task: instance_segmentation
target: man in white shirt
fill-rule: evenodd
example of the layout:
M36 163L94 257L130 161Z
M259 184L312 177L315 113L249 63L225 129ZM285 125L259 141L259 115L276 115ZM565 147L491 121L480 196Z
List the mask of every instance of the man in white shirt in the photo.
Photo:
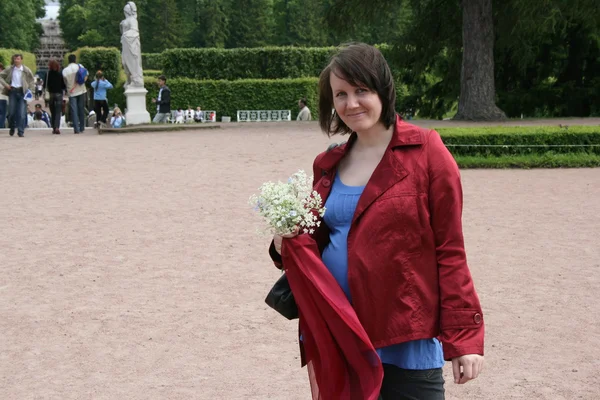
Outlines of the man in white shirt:
M0 72L0 86L9 91L9 120L10 136L14 135L16 128L19 137L24 137L24 132L27 122L27 108L25 95L28 91L35 90L35 85L34 76L30 69L22 64L23 58L21 54L14 54L11 60L11 67Z
M311 119L311 113L309 109L306 104L307 104L306 98L305 100L304 98L299 100L298 105L300 109L300 111L297 117L297 121L310 121Z
M76 77L80 67L76 62L76 54L72 54L68 56L69 65L63 69L63 77L67 89L67 93L69 97L69 102L71 117L75 134L83 133L85 129L85 124L86 120L85 115L85 102L87 91L85 84L77 84Z

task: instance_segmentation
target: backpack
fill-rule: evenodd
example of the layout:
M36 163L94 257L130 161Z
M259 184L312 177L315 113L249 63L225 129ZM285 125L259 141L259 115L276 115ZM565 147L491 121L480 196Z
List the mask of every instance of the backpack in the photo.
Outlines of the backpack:
M87 69L80 64L79 63L79 68L76 74L75 78L75 82L80 85L84 84L88 78L88 73Z

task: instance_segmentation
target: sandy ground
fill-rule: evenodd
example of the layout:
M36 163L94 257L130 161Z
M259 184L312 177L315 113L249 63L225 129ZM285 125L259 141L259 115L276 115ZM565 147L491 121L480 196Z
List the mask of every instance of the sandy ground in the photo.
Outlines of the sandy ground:
M99 136L94 133L52 135L45 131L27 131L23 140L0 130L0 399L309 399L306 371L299 368L295 322L287 322L264 304L264 295L280 274L270 263L266 250L269 240L254 231L261 224L246 202L264 180L284 179L299 168L310 169L313 157L329 143L314 124L291 124L233 125L226 129L192 132L150 133ZM600 307L596 297L600 291L600 169L566 170L463 170L465 204L464 223L469 261L484 309L487 326L485 370L479 379L460 387L452 383L451 370L446 367L447 399L600 399Z

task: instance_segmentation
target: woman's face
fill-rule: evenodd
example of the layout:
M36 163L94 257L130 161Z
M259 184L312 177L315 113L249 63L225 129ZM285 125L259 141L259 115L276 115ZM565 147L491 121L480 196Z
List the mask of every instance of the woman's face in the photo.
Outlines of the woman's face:
M380 123L380 119L382 110L382 104L378 94L366 87L354 86L339 77L332 72L330 75L330 81L333 97L334 107L341 120L352 130L356 132L363 132L368 131Z

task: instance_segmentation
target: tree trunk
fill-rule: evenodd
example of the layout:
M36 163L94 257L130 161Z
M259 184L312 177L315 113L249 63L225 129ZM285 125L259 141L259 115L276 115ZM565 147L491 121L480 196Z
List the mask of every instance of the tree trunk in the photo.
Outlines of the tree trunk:
M454 118L456 120L470 120L474 121L485 120L501 120L506 119L506 115L495 104L494 61L493 49L494 43L494 35L492 13L492 0L462 0L463 24L463 55L461 73L461 88L458 107L458 112Z

